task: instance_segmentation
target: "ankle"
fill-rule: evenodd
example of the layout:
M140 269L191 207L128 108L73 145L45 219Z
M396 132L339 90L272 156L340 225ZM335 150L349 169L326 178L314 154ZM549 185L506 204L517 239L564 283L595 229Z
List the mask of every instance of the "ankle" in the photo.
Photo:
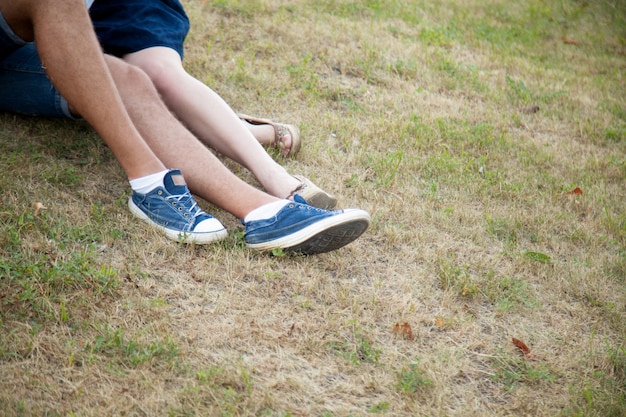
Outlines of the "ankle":
M262 182L263 186L268 193L280 199L289 199L293 192L302 186L302 182L297 178L285 171L283 167L279 167L281 169L271 173L267 178L266 183Z
M245 122L248 128L251 132L258 142L265 146L268 146L272 144L275 138L275 132L273 127L268 124L256 125Z
M138 178L129 181L132 189L136 192L142 194L146 194L158 187L163 186L163 180L165 176L170 170L165 170L159 172Z

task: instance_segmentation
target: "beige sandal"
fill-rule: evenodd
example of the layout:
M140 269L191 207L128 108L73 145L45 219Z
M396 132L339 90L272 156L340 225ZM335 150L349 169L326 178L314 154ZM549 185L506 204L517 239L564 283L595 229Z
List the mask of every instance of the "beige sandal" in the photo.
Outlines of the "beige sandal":
M294 195L297 194L304 198L309 205L327 210L333 209L337 203L337 199L333 196L327 193L314 184L308 179L300 175L294 175L292 176L297 179L302 183L286 198L292 200L293 200Z
M273 127L275 132L275 136L270 142L268 146L280 148L281 150L284 148L284 144L281 139L288 134L291 136L291 146L285 156L294 156L299 152L301 145L300 133L298 127L293 125L280 123L267 119L259 118L243 114L238 114L239 118L253 125L269 125Z

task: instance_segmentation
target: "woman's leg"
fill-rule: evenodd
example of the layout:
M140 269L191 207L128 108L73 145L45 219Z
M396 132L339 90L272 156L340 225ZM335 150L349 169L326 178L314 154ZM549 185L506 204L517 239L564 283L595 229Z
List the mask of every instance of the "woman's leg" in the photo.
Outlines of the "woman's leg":
M210 88L184 71L179 55L173 49L162 47L154 47L127 55L123 58L128 62L141 68L149 75L169 109L198 137L207 145L250 170L267 192L277 197L284 198L290 195L302 182L292 176L269 155L223 99ZM260 129L269 128L273 137L273 127L263 124Z

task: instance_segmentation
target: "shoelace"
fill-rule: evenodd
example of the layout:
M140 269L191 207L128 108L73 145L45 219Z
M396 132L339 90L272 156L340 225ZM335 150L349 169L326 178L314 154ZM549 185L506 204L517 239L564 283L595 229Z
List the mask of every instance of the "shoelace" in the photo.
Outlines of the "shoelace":
M204 214L204 211L200 208L192 197L190 193L183 193L185 194L167 196L165 200L175 200L192 215L194 219ZM193 203L189 209L185 207L188 203L190 199ZM188 217L185 214L184 217ZM173 205L176 206L176 204Z
M302 209L310 211L315 211L319 213L328 212L328 210L323 209L306 204L295 202L291 202L289 205L290 208L295 208Z

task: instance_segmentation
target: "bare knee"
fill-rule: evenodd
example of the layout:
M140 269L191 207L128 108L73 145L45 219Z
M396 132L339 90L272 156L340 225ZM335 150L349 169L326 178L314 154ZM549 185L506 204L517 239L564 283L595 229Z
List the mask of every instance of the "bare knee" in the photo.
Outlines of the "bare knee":
M186 74L180 65L166 61L155 61L144 62L140 68L148 75L154 85L161 95L167 96L178 89L181 84L181 77L184 77Z
M177 52L169 48L161 47L154 47L124 56L124 60L142 69L150 78L152 82L161 95L167 96L172 92L179 88L187 74L183 68L180 58Z
M154 87L150 78L142 69L111 56L105 54L105 58L111 74L117 88L121 93L129 90L135 92L142 91L155 92Z

